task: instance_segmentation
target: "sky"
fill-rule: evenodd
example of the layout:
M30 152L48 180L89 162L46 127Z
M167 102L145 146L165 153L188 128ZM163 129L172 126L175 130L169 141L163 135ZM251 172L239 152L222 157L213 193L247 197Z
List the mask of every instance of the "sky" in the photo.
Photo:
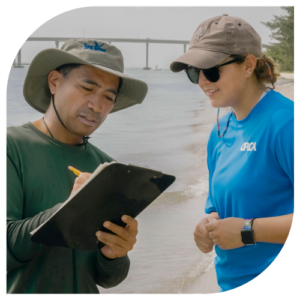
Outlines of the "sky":
M101 38L138 38L143 39L148 38L155 39L178 40L190 40L194 32L201 22L212 17L224 14L240 17L250 23L262 38L262 43L268 44L276 41L270 39L271 32L266 26L261 23L273 20L275 15L281 15L285 13L279 6L267 7L217 7L177 7L87 7L71 10L55 16L49 20L45 20L34 32L28 33L28 37L61 37L80 38L84 37ZM149 44L149 67L168 68L172 61L184 53L183 45L165 44ZM123 52L125 68L136 67L141 68L146 66L146 45L143 43L112 43ZM55 47L55 42L25 42L22 46L22 61L27 63L31 61L36 54L43 49ZM58 46L61 47L63 43Z

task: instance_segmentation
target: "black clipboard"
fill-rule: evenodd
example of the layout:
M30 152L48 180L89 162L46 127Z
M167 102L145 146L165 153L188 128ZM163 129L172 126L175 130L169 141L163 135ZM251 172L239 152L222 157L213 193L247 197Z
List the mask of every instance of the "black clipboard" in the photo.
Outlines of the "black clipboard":
M36 229L31 232L31 241L45 244L49 246L56 246L67 247L82 251L98 251L105 245L97 240L95 232L99 230L112 233L102 225L105 221L109 221L123 227L127 226L121 219L122 215L126 214L134 218L138 215L162 193L175 181L175 177L155 170L137 166L118 163L112 163L99 173L94 175L95 171L91 180L67 200L62 207L45 222Z

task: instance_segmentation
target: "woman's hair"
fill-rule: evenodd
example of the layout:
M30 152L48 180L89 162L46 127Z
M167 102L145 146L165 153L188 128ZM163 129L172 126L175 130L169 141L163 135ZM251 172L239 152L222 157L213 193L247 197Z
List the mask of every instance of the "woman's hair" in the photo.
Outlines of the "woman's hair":
M278 65L274 62L272 58L265 56L267 55L263 55L257 59L257 63L255 69L254 68L254 73L259 81L262 83L272 83L270 77L269 72L269 68L270 67L272 74L274 84L277 80L277 77L281 75L278 72ZM230 57L238 59L237 63L240 64L244 62L246 57L247 56L239 55L231 55ZM267 63L270 66L268 68Z

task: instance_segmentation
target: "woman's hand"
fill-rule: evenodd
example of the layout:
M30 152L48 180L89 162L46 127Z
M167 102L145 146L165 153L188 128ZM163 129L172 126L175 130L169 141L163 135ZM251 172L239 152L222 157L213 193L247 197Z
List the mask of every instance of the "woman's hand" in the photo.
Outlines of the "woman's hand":
M205 229L207 230L209 238L212 240L213 244L218 245L219 248L226 250L238 248L244 246L244 244L241 239L241 232L243 228L244 223L244 219L240 218L227 218L220 220L213 220L207 224L206 223Z
M203 253L208 253L212 251L213 249L214 244L212 240L209 236L209 232L207 231L206 226L209 222L210 221L208 217L206 217L202 219L201 220L197 225L194 232L194 239L197 246Z
M212 251L214 245L205 226L211 221L216 219L216 220L220 219L218 213L216 212L212 212L212 213L208 215L199 222L196 227L194 233L194 239L197 246L203 253L208 253Z

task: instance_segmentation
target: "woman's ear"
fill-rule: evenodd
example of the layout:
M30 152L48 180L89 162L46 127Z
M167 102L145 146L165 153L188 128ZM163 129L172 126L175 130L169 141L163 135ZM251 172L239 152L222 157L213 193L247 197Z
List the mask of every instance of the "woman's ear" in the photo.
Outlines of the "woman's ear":
M245 77L248 78L252 75L255 68L256 67L257 59L254 55L250 54L245 58L244 64L245 68Z
M48 83L51 94L55 94L57 87L58 80L61 78L62 74L59 72L55 70L54 70L50 72L48 76Z

